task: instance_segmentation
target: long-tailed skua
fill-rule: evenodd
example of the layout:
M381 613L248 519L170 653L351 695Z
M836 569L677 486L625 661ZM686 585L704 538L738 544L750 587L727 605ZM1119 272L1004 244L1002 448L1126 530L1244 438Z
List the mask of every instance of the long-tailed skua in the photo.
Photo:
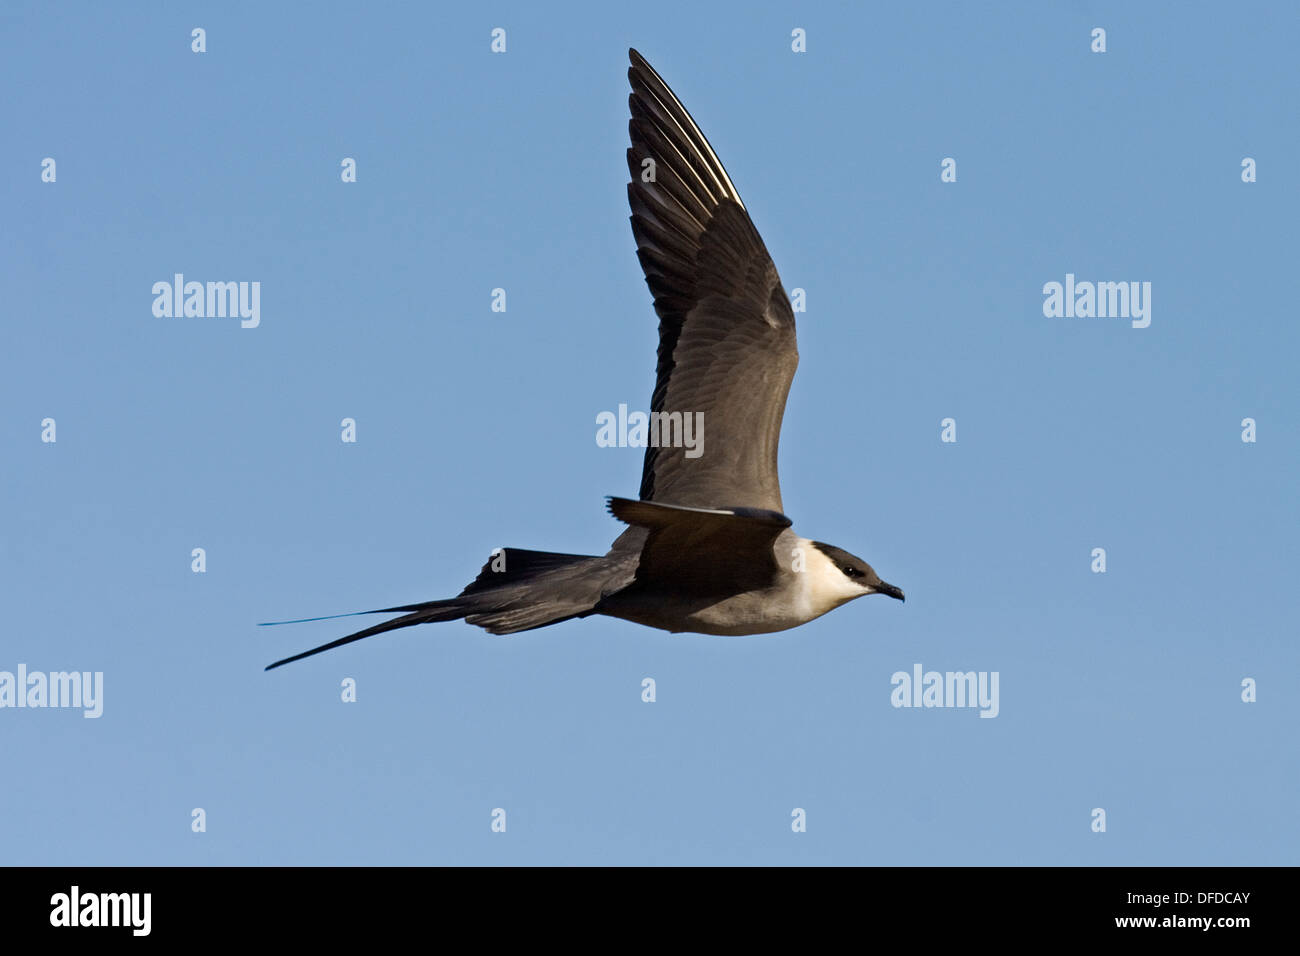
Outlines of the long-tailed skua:
M795 319L789 297L729 175L688 111L644 58L630 50L629 197L637 253L660 320L657 371L651 406L656 422L678 427L675 417L702 416L705 439L694 447L660 440L646 448L638 500L612 496L607 509L627 527L604 555L576 555L508 548L495 552L476 578L456 597L357 613L397 613L402 615L270 665L269 669L365 638L413 625L462 619L493 634L509 634L594 615L606 615L673 632L745 636L784 630L806 623L855 598L878 593L903 601L903 591L881 580L868 563L837 547L801 537L784 513L777 471L778 443L786 399L797 363Z

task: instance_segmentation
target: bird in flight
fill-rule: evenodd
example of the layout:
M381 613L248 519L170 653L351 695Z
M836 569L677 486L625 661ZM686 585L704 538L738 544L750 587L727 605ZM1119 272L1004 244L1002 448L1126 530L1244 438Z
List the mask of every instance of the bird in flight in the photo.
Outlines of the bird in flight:
M778 441L787 395L798 362L794 313L776 269L729 176L697 124L661 77L637 51L630 49L629 200L637 253L661 323L652 411L671 424L673 414L704 416L709 442L692 448L652 442L646 449L638 500L609 497L609 513L628 526L603 556L577 555L507 548L496 551L475 579L457 597L357 613L402 615L269 665L270 669L377 634L413 625L462 619L493 634L509 634L593 615L606 615L673 632L748 635L780 631L806 623L855 598L878 593L903 601L903 591L881 580L869 564L840 548L798 536L783 511L777 468Z

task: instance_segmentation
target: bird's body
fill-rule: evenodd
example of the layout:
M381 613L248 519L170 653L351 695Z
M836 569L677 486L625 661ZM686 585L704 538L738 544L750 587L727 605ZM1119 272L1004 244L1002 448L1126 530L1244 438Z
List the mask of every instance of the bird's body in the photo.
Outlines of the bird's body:
M798 362L794 314L775 267L727 173L689 113L649 64L633 49L628 77L632 87L628 195L637 252L660 319L660 341L652 410L661 415L703 416L709 441L692 448L668 442L646 448L639 500L609 498L609 511L628 526L604 555L574 555L506 548L494 553L477 578L456 597L361 613L404 612L401 616L276 663L271 668L376 634L416 624L463 619L494 634L509 634L590 615L608 615L663 630L734 636L780 631L801 625L857 597L879 592L902 600L902 591L881 581L869 565L843 550L796 535L784 513L777 471L777 450L786 398Z
M673 578L647 586L618 590L600 605L597 612L671 632L691 632L724 636L741 636L783 631L806 623L863 594L863 590L851 581L810 541L786 529L773 544L773 559L780 570L766 587L683 597ZM803 570L794 570L799 556L804 560Z

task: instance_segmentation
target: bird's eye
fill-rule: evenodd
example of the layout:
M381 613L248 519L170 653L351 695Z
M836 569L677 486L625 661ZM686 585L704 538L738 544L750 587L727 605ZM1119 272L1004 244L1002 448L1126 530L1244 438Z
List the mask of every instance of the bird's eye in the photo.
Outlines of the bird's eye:
M851 566L844 566L843 571L847 576L856 578L862 576L863 572Z

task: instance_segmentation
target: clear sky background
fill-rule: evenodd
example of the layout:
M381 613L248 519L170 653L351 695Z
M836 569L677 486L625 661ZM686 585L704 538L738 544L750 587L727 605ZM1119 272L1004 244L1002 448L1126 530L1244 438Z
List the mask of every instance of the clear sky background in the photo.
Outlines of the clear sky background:
M5 4L0 13L0 267L6 311L0 359L1 669L103 671L105 712L0 709L0 864L1297 864L1300 395L1296 301L1297 16L1291 4L710 4L552 5ZM596 447L597 413L650 402L657 328L626 217L627 47L642 51L691 109L733 176L787 286L808 293L780 456L785 503L798 531L861 555L909 598L861 600L792 632L741 639L668 634L601 617L499 638L459 622L401 630L265 674L266 663L348 633L358 619L259 629L256 622L454 596L498 545L600 554L621 528L604 512L604 494L636 495L642 451ZM1065 277L1152 283L1152 323L1044 317L1042 286ZM892 673L924 669L998 671L1001 713L891 707ZM262 322L153 316L153 282L187 279L260 281ZM491 28L507 29L507 53L489 52ZM1108 52L1090 53L1091 28L1106 28ZM957 159L957 183L940 183L942 158ZM207 30L207 53L191 53L191 28ZM358 182L340 182L342 158L356 158ZM1242 158L1258 161L1258 183L1241 182ZM492 288L507 289L506 313L490 311ZM1258 681L1258 703L1241 701L1243 678ZM957 443L939 441L945 417L957 420ZM1094 547L1107 549L1107 573L1090 570ZM57 182L41 182L42 158L57 160ZM356 444L339 440L344 417L357 421ZM495 807L507 810L507 833L490 832ZM807 833L791 832L792 809L806 809ZM657 680L657 702L641 701L642 678ZM356 679L358 702L340 701L343 679ZM1242 443L1244 417L1257 420L1258 442ZM790 51L795 27L807 30L807 53ZM57 420L57 443L40 441L45 417Z

